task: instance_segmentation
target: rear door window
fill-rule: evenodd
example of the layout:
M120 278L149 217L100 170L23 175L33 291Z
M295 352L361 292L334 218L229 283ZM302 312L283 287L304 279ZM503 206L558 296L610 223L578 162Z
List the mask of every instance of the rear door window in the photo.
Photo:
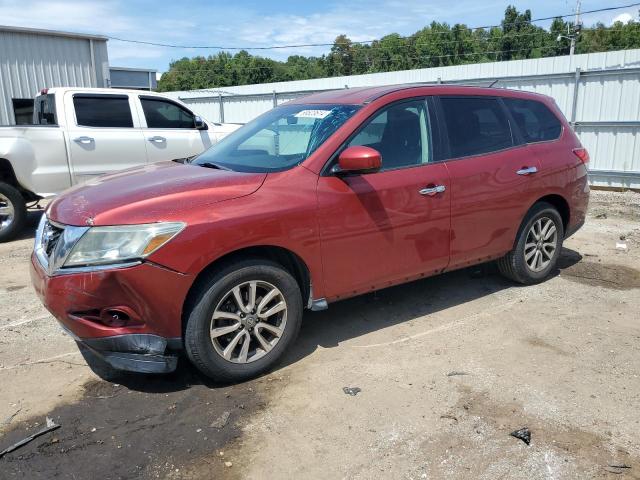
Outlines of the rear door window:
M133 128L133 121L128 96L124 95L74 95L73 98L77 124L78 126L99 127L124 128Z
M444 97L440 97L449 142L451 157L455 158L490 153L512 147L514 143L510 125L505 111L497 98L487 97Z
M529 100L509 98L504 98L504 101L512 116L524 139L527 143L531 143L554 140L560 137L562 130L562 125L560 121L543 103L533 100Z
M172 102L160 99L145 97L140 97L142 108L144 113L148 128L186 129L191 129L195 128L195 119L192 113L178 105Z

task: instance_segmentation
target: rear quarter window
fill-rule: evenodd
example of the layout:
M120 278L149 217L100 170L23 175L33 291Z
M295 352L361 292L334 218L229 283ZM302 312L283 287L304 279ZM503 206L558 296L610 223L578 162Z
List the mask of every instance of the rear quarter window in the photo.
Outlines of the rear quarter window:
M504 101L524 139L527 143L531 143L555 140L560 137L562 130L562 125L559 119L550 111L548 107L541 102L521 99L505 98Z

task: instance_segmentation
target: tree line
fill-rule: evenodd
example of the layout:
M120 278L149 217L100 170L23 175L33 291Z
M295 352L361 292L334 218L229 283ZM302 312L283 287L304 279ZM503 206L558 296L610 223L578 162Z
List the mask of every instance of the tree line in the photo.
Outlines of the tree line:
M471 29L465 25L434 22L406 38L395 33L366 44L354 43L345 35L338 35L329 53L319 56L291 55L284 62L251 54L244 50L234 54L222 52L206 57L200 56L173 61L158 83L158 91L187 90L318 78L498 61L549 57L569 54L571 36L576 36L576 54L635 48L640 47L640 22L618 23L609 26L598 23L589 28L582 28L560 18L554 19L548 30L531 23L532 15L530 9L520 13L514 6L508 6L499 27Z

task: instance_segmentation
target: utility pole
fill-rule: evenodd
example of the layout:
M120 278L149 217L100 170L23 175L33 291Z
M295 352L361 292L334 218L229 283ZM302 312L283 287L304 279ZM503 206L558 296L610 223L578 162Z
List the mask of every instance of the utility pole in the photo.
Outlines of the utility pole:
M570 37L570 58L572 58L574 54L575 50L577 36L581 29L580 11L581 5L581 0L577 0L576 4L575 17L573 31L572 35Z

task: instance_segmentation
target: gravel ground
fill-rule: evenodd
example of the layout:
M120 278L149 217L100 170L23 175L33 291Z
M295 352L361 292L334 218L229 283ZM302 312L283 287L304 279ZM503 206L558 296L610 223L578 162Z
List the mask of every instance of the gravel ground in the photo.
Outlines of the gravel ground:
M326 312L306 313L298 344L272 373L253 381L231 386L208 382L184 362L175 374L159 377L124 376L115 383L100 382L86 366L75 346L36 299L28 279L28 261L37 214L23 238L0 247L0 450L39 429L48 415L62 427L0 459L0 478L36 479L127 478L430 478L640 478L640 314L640 194L593 191L588 224L566 243L558 273L546 283L531 287L518 287L500 278L491 266L455 272L333 304ZM508 434L525 426L532 432L530 446ZM355 396L345 394L342 387L361 388Z

